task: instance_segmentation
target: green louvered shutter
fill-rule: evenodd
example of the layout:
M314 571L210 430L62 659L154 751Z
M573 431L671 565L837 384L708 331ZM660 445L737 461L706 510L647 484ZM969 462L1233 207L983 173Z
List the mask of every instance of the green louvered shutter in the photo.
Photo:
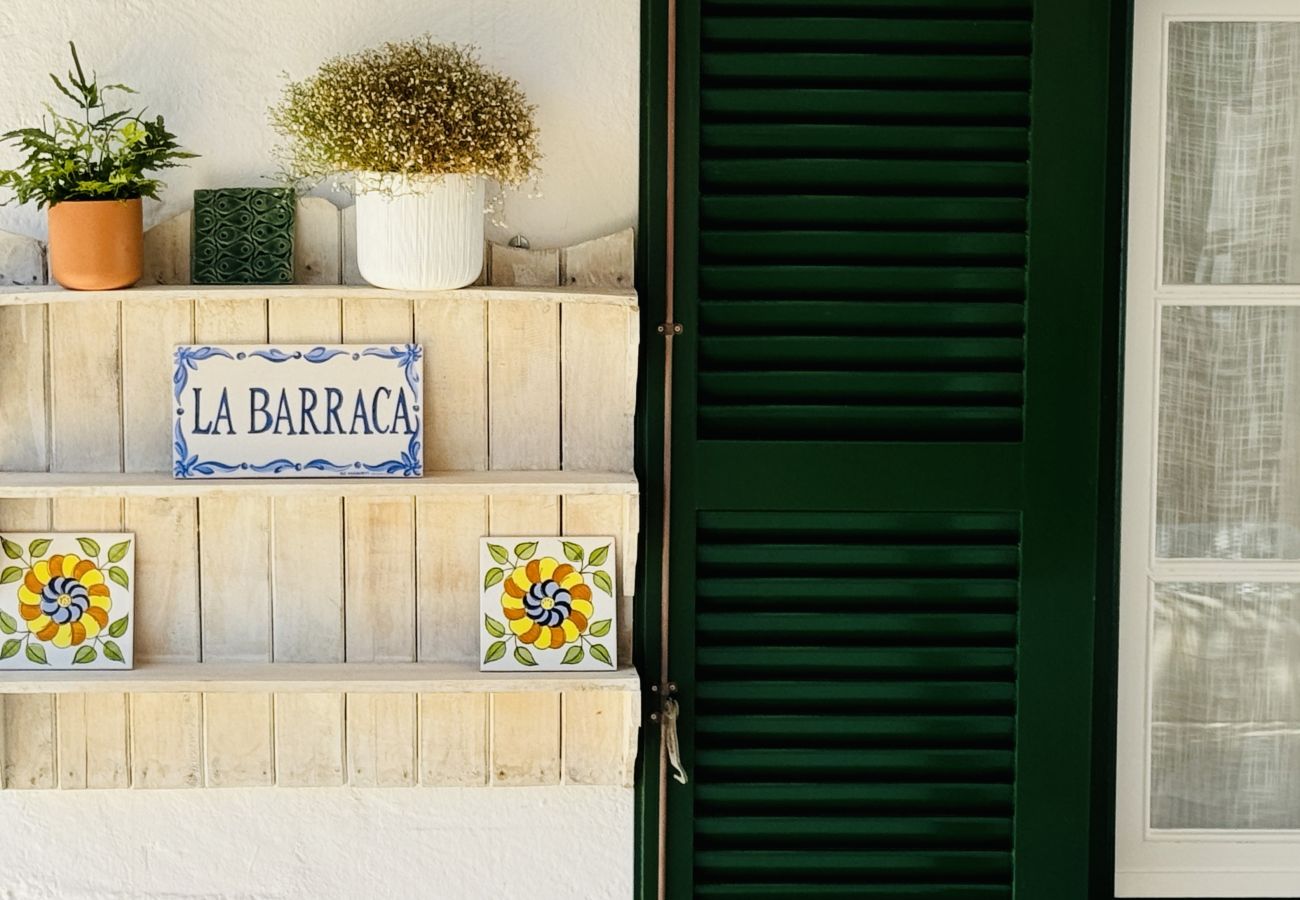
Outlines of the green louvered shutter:
M671 897L1083 898L1088 890L1092 648L1098 494L1100 359L1107 185L1107 4L1053 0L682 0L679 9L677 320L675 379L671 677L681 686L681 741L691 783L669 787Z

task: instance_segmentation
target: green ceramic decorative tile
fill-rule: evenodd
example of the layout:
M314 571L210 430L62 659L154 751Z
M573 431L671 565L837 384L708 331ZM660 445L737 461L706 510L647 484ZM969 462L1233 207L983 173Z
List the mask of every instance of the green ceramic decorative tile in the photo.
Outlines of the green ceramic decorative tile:
M286 284L294 282L293 262L295 211L295 195L293 189L229 188L195 191L191 261L191 281L197 284Z

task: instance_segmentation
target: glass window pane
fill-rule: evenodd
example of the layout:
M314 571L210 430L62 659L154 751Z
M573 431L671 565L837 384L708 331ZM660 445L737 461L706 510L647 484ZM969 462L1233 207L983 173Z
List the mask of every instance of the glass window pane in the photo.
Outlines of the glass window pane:
M1238 583L1169 583L1156 586L1152 666L1153 677L1151 827L1158 828L1300 829L1300 584Z
M1164 208L1164 278L1167 283L1236 284L1300 283L1300 212L1297 208L1297 166L1300 161L1300 22L1175 22L1170 25L1166 139L1166 174Z
M1300 358L1300 309L1273 307L1168 307L1162 313L1156 518L1156 554L1164 558L1300 559Z

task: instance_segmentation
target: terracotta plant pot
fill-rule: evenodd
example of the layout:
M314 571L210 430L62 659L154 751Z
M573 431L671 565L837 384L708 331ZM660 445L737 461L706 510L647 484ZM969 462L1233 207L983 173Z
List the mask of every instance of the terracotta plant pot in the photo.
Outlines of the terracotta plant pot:
M49 208L49 258L51 275L62 287L73 290L109 290L129 287L137 282L142 274L143 221L141 200L64 201Z

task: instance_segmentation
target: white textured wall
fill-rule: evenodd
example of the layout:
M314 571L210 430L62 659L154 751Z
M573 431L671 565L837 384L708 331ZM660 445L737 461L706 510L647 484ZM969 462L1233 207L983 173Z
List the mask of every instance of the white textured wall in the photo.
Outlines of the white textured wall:
M29 123L53 92L45 72L66 67L65 42L71 37L104 78L130 83L202 159L170 174L164 205L150 210L151 221L188 207L195 187L254 185L274 170L264 111L279 91L279 72L303 76L328 55L429 31L441 39L477 43L486 61L518 78L539 108L545 170L539 199L520 192L508 201L506 234L524 233L536 247L567 244L626 227L635 219L637 163L638 0L0 0L0 130ZM184 792L0 792L0 900L181 898L413 898L579 900L632 896L633 792L615 788L537 788L533 789L289 790L215 790ZM0 206L0 229L42 236L44 218L30 209ZM4 150L0 165L14 161Z
M632 897L632 791L618 788L548 788L351 790L347 789L257 789L56 793L52 792L0 792L0 900L271 900L622 900Z
M518 79L538 109L544 156L539 198L528 186L507 198L505 228L489 228L496 239L521 232L537 247L566 245L633 225L636 209L638 105L638 0L0 0L0 132L38 120L42 103L57 96L45 73L69 68L66 41L75 39L83 59L108 80L126 82L141 92L135 99L162 114L187 148L204 156L188 168L170 173L162 209L149 209L149 222L188 207L193 188L256 185L277 170L270 153L275 139L266 123L266 109L279 94L282 73L303 78L328 56L430 31L438 39L479 45L484 61ZM45 221L35 210L0 206L0 229L43 237ZM0 167L13 164L14 153L0 149Z

